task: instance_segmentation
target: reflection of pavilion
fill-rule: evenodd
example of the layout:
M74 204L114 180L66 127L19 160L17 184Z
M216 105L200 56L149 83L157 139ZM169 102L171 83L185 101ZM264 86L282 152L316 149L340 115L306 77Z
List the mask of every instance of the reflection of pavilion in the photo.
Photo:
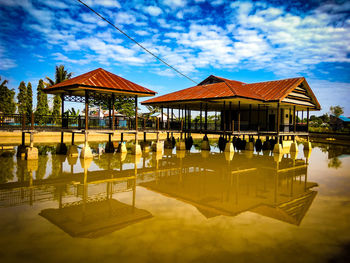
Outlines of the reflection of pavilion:
M317 192L310 189L318 185L307 181L307 163L302 159L294 160L286 157L276 161L273 156L253 156L249 158L242 154L236 154L231 161L226 161L222 154L214 155L204 161L200 161L200 154L191 154L178 161L179 170L157 173L157 179L140 184L146 188L180 200L195 206L204 216L208 218L220 215L234 216L246 211L250 211L296 225L300 224L311 204Z
M79 237L96 238L141 221L153 216L148 211L141 209L135 208L137 169L129 170L126 175L123 172L114 170L114 172L108 173L101 171L89 172L88 169L92 159L85 160L81 159L84 173L73 173L73 168L70 173L60 172L59 177L40 180L33 180L33 170L37 170L33 166L21 167L19 162L19 167L23 172L23 178L16 182L11 182L4 185L0 185L0 206L5 207L19 205L27 203L31 205L36 202L54 200L58 200L58 208L51 208L42 210L39 214L60 228L73 237ZM113 198L113 194L121 192L132 192L132 199L131 204L123 203ZM72 167L76 163L77 159L75 158L72 163L72 159L68 160Z

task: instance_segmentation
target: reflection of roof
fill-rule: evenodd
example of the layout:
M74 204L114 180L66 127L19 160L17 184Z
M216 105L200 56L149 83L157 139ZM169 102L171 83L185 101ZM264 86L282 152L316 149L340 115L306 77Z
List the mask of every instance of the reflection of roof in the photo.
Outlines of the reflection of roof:
M301 196L279 205L275 207L274 206L264 205L259 206L251 210L251 211L265 216L296 225L300 225L301 222L312 203L317 193L316 191L308 191L301 195Z
M118 230L127 226L151 217L153 216L148 211L136 208L113 199L99 201L89 202L85 205L81 202L59 209L45 209L40 212L40 215L53 223L70 235L74 237L96 238Z
M348 118L344 116L339 116L340 117L338 118L344 122L350 122L350 118Z
M185 89L147 100L141 103L144 104L149 104L163 102L186 101L191 100L210 99L208 98L215 99L229 97L239 97L255 99L265 101L274 101L281 100L295 88L305 81L304 77L286 79L280 80L255 83L248 84L237 81L225 79L220 77L212 76L212 75L196 86ZM318 101L316 106L319 107ZM310 93L314 96L311 90Z
M110 92L114 92L139 93L145 96L151 96L155 95L155 92L116 75L101 68L97 69L62 82L55 85L51 87L43 88L47 91L56 90L61 90L73 88L86 89L86 88L96 90L106 90Z

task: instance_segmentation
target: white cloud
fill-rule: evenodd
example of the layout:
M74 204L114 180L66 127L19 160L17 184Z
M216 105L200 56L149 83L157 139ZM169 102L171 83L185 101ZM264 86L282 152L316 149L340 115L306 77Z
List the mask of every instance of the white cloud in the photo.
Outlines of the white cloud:
M144 9L146 13L150 14L152 16L159 16L162 12L162 11L159 7L155 6L146 6L148 7L144 7L146 8Z
M186 0L163 0L163 4L170 7L171 8L177 8L186 6L187 2Z
M116 17L115 22L116 20L116 25L123 24L134 24L136 22L136 18L132 15L126 12L118 12L116 15Z
M0 45L0 70L7 70L13 68L17 66L15 60L12 59L7 57L5 54L6 52L4 47Z
M85 2L87 5L94 6L101 6L109 8L112 7L117 8L121 8L121 7L120 3L116 0L85 0Z

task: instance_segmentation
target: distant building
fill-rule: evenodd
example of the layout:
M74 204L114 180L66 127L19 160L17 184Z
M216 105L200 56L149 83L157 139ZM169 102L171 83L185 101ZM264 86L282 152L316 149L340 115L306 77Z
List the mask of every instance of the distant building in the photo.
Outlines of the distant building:
M331 126L333 130L340 130L346 128L350 128L350 118L343 116L335 117L337 116L331 115L330 116L330 126Z

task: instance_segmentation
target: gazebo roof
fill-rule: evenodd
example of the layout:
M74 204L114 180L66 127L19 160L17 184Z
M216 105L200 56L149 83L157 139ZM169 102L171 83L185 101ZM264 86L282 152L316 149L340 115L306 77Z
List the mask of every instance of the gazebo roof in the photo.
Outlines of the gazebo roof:
M123 78L105 70L100 68L94 70L62 82L50 87L44 88L45 93L59 94L63 93L66 94L80 96L84 96L86 90L94 91L101 93L115 93L126 96L137 95L141 97L148 96L153 96L157 93L153 91Z
M196 101L217 101L225 99L241 98L251 100L265 102L275 102L279 101L283 102L289 96L291 92L298 88L302 90L294 96L299 96L297 99L301 98L305 101L304 106L308 106L319 110L320 106L315 96L308 85L304 77L292 78L272 81L253 83L250 84L223 78L211 75L196 86L195 86L144 101L142 104L147 105L163 105L178 103L193 103ZM292 96L292 100L296 98ZM300 95L299 93L304 93Z

